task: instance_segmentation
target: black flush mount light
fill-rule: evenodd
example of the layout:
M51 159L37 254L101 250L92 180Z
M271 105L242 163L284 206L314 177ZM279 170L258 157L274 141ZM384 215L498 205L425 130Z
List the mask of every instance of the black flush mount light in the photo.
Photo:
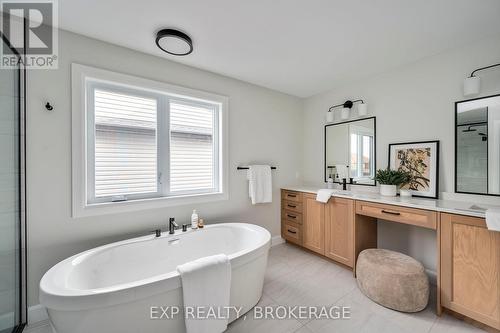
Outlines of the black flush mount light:
M156 38L156 43L159 48L165 52L171 54L171 55L182 56L190 54L193 50L193 46L191 38L183 32L173 29L162 29L157 33Z

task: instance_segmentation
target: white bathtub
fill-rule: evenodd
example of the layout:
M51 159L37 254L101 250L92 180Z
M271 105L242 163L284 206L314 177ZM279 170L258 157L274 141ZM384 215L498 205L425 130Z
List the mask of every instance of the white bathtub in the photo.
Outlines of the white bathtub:
M256 225L235 223L209 225L202 229L183 233L178 230L174 236L163 232L162 237L146 236L110 244L86 251L69 258L52 267L43 277L40 283L40 303L47 308L53 329L58 333L141 332L163 332L178 333L185 332L184 319L180 314L173 319L151 319L151 307L183 306L181 279L175 268L180 264L202 257L223 253L229 256L232 268L232 279L230 289L230 306L244 307L242 313L251 309L259 300L262 294L263 283L270 243L270 232ZM230 321L236 319L232 311Z

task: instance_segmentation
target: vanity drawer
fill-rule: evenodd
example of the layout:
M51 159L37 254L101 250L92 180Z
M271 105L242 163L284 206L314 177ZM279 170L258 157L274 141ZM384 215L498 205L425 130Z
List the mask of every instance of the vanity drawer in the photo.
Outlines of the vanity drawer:
M288 241L291 242L295 243L299 245L302 245L302 233L301 226L295 223L286 221L282 221L282 237Z
M303 212L303 207L301 202L297 202L293 201L283 200L282 203L282 209L284 209L290 211L301 213Z
M427 228L436 230L437 226L437 213L432 211L402 207L391 205L372 203L371 202L357 201L356 204L356 214L369 216L389 221L393 221Z
M302 203L302 194L299 192L284 190L282 192L282 199L290 201Z
M303 214L292 211L290 211L285 209L283 210L282 211L282 219L285 220L299 224L302 224L302 215Z

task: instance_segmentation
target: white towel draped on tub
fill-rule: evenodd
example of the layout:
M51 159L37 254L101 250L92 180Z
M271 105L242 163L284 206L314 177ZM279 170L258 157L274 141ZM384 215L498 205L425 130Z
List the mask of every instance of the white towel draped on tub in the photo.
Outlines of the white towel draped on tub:
M268 165L250 165L247 175L247 178L249 182L249 195L251 199L253 205L260 203L272 203L272 182L271 167Z
M486 222L488 230L496 231L500 231L500 208L496 208L492 209L488 209L486 212Z
M323 203L327 203L332 195L335 191L336 190L328 189L319 189L317 193L316 200Z
M177 269L181 276L184 306L194 308L194 313L197 313L196 309L200 307L206 313L211 308L216 312L224 313L224 310L229 306L231 278L231 265L228 257L222 254L201 258L178 266ZM185 316L186 333L220 333L226 330L228 322L228 318L222 319L198 319Z

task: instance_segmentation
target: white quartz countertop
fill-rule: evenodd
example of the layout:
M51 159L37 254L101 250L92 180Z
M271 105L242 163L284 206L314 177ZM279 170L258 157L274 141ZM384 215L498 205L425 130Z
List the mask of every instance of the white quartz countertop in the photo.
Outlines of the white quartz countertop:
M409 198L397 196L398 197L388 197L382 196L377 192L378 188L373 187L370 191L357 188L349 191L343 191L340 189L336 189L332 197L338 197L371 202L413 208L449 213L476 217L485 218L485 213L488 208L500 208L500 206L487 205L475 202L461 201L441 200L413 197ZM292 186L281 187L286 190L310 193L316 194L321 187L317 187L308 185L298 185Z

